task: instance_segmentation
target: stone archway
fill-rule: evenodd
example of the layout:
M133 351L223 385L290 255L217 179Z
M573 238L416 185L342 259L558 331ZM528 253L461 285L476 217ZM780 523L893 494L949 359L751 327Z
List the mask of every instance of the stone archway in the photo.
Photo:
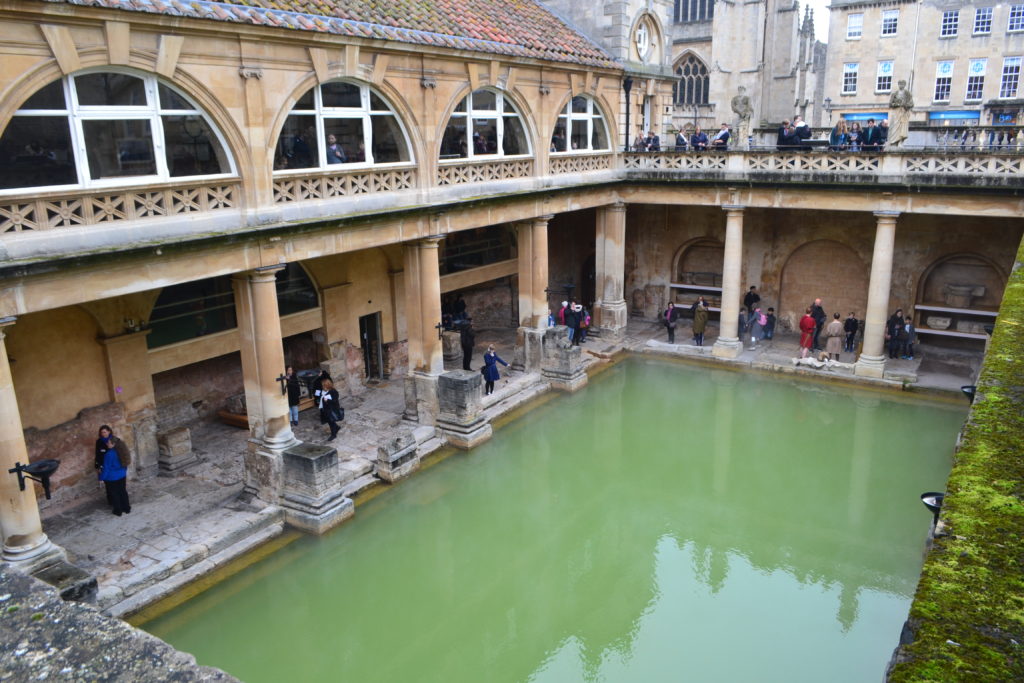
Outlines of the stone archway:
M843 318L851 311L856 312L858 318L863 320L866 308L869 279L869 268L851 247L833 240L818 240L801 245L789 256L782 270L779 302L777 315L781 321L787 321L791 329L795 329L805 309L816 298L822 298L824 308L830 319L833 313L838 311Z
M926 268L919 282L916 303L943 306L951 306L955 303L957 307L996 310L1000 304L1007 277L1002 270L988 259L977 254L967 253L958 253L938 258ZM949 299L948 286L969 287L973 289L970 304L965 306L963 301L953 301Z

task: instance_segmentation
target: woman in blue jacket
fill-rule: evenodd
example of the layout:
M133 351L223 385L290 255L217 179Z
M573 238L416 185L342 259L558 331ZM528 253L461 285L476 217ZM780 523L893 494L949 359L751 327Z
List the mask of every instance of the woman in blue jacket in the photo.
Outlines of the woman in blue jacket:
M99 430L98 438L96 442L95 463L99 480L104 482L108 502L111 506L113 514L118 516L132 512L126 488L127 468L131 460L130 451L121 439L113 435L112 430L108 425L102 425Z
M508 363L499 357L494 350L493 345L489 345L487 351L484 355L484 364L483 373L485 381L485 395L490 395L494 389L494 383L500 378L500 374L497 368L499 362L508 368Z

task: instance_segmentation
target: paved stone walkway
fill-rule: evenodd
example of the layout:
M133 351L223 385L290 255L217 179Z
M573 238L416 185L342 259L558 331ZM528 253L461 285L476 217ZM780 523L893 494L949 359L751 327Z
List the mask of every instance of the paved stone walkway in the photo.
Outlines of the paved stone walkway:
M274 505L241 502L243 455L247 446L248 431L210 422L193 428L192 445L200 461L176 477L156 477L128 482L133 506L132 514L115 517L101 501L49 510L43 528L53 541L67 550L71 562L95 575L100 583L98 605L114 615L127 615L282 532L283 512ZM401 379L369 384L363 394L342 398L347 413L336 445L349 496L377 483L372 470L378 444L400 425L404 404L404 383ZM932 353L924 346L923 360L888 362L886 383L901 385L904 381L944 390L955 390L971 381L981 360L980 354ZM709 335L703 350L692 345L685 323L677 332L678 345L665 344L665 330L657 323L633 319L620 346L593 337L583 346L585 363L593 365L620 348L669 356L710 359L714 337ZM793 369L792 359L799 354L796 335L782 335L728 362L751 367L853 378L851 370ZM493 395L484 400L484 410L493 419L542 392L546 386L537 376L505 371ZM479 355L493 342L499 355L511 363L516 330L478 330ZM302 441L324 442L328 434L314 409L303 412L295 435ZM447 364L449 369L461 368L461 361Z

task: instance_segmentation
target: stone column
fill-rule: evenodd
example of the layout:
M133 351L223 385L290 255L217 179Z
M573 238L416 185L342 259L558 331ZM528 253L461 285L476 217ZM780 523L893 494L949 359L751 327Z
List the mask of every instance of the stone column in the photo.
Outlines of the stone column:
M233 277L246 403L251 440L260 446L279 451L299 443L291 431L287 401L276 378L283 375L285 368L275 275L284 265L260 268Z
M24 492L19 489L17 476L7 472L18 463L24 465L30 463L4 340L4 328L15 323L14 317L0 319L0 414L4 415L0 422L0 529L3 541L2 560L13 563L30 571L64 559L63 551L51 542L43 531L35 493L35 484L27 479Z
M719 336L713 346L712 353L715 357L736 358L743 351L743 342L739 339L738 320L741 296L741 281L743 226L743 218L744 206L728 205L722 207L727 212L723 270L720 327Z
M434 236L404 245L406 315L408 339L409 373L406 379L406 418L427 425L433 425L437 415L437 377L444 371L443 360L443 349L437 326L441 321L440 286L438 251L441 236Z
M862 352L855 366L855 375L879 378L884 376L885 362L884 336L890 296L896 224L899 212L887 211L874 212L877 219L876 235L871 267L863 347Z
M139 331L99 339L104 348L110 394L110 400L124 405L126 418L131 427L134 445L133 461L140 476L156 474L159 454L157 431L155 396L148 359L147 337L150 330Z
M548 315L548 247L547 226L552 216L546 215L519 224L518 235L519 314L520 326L518 330L513 365L516 369L528 371L539 369L542 358L541 346Z
M621 202L612 205L599 208L597 216L595 270L596 292L599 299L595 304L596 320L602 334L614 339L621 337L625 330L627 319L627 307L624 295L626 205Z

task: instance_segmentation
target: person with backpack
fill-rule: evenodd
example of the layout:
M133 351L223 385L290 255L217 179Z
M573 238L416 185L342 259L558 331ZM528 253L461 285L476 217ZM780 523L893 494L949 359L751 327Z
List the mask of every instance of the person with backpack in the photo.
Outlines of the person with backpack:
M579 330L580 337L579 342L581 344L586 342L587 333L591 323L591 317L588 310L581 305L580 315L581 319Z

